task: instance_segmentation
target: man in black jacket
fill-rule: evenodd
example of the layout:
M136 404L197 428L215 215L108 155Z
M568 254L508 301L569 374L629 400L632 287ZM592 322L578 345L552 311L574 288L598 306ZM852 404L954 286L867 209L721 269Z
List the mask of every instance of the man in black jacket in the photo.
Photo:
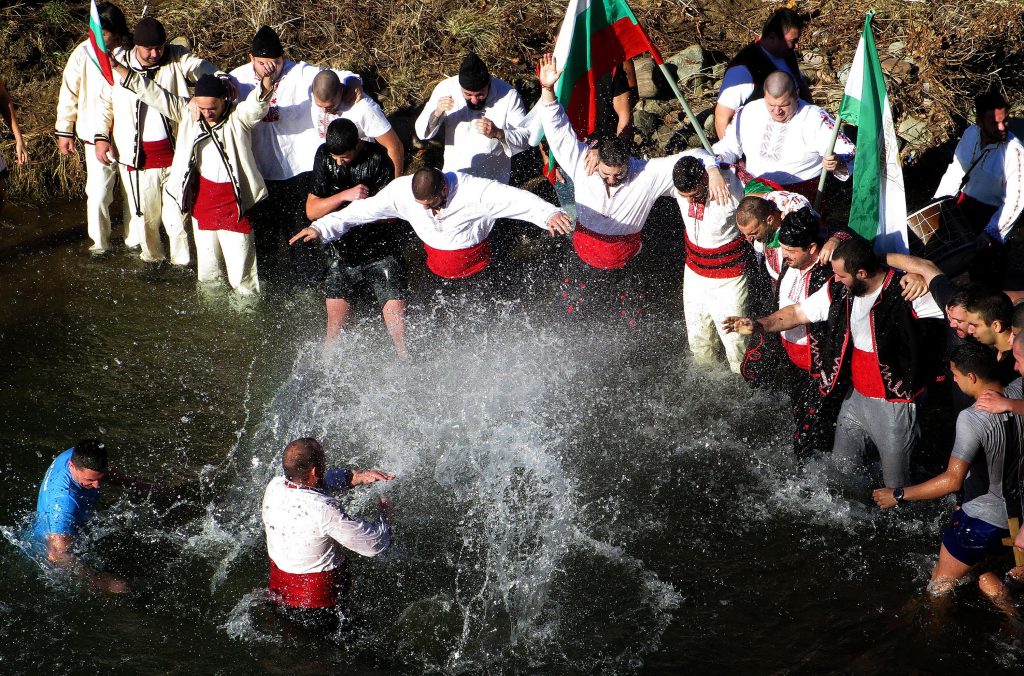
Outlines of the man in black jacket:
M352 313L352 306L361 295L371 294L381 307L382 316L399 355L405 358L406 349L404 341L406 304L405 299L408 287L407 273L401 258L401 248L407 226L397 221L368 228L358 228L333 244L335 254L329 268L325 290L327 315L326 343L330 344L344 328ZM307 197L306 214L311 221L347 206L350 202L374 195L392 180L394 169L386 151L379 145L362 141L354 123L344 118L334 120L328 127L324 143L318 149L315 157L311 191Z

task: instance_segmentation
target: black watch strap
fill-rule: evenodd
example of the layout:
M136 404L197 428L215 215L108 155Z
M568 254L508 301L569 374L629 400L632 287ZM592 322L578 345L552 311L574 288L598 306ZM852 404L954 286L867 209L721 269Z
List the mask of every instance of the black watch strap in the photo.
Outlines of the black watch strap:
M893 497L897 503L903 502L904 498L904 487L900 487L893 490Z

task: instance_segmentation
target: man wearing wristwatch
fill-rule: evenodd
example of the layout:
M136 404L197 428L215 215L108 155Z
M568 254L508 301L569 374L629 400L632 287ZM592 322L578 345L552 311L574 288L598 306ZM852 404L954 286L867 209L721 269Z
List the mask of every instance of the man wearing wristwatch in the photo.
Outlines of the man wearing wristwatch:
M958 580L989 555L1001 551L1003 539L1009 535L1007 516L1020 516L1019 494L1016 476L1024 430L1024 418L1010 413L987 413L976 405L962 411L957 420L955 441L946 472L922 483L904 488L878 488L873 493L874 501L884 510L905 501L936 499L963 489L963 501L944 530L939 555L928 586L928 592L937 597L952 591ZM969 341L953 350L950 365L954 380L964 394L976 401L989 391L1004 392L994 351L987 346ZM988 596L997 597L1002 591L1002 585L994 575L982 575L978 584Z

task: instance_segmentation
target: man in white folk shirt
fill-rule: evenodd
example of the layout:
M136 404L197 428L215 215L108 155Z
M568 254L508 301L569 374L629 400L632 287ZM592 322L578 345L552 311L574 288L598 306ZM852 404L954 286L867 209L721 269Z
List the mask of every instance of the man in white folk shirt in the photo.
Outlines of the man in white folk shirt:
M797 192L813 200L816 194L819 178L823 170L842 180L848 180L852 170L854 146L843 134L839 133L833 153L827 155L835 121L825 110L799 99L794 79L787 73L778 70L765 78L764 97L739 108L722 138L712 148L721 161L734 165L744 158L746 171L755 177L766 178L780 185L784 190Z
M173 201L166 199L166 186L174 154L175 122L158 113L115 82L115 86L106 90L101 89L95 134L95 154L101 164L110 165L116 160L127 199L134 211L133 222L128 231L130 236L139 238L142 261L159 262L166 258L160 235L161 222L168 236L171 263L180 266L189 265L191 258L187 233L181 211ZM192 55L182 46L167 43L163 25L156 18L146 17L137 22L133 36L135 47L129 51L127 65L133 73L152 81L172 95L188 96L190 87L203 75L214 74L217 70L213 64Z
M526 113L518 93L510 84L491 76L486 66L477 55L470 53L462 62L458 76L445 79L435 87L427 103L414 124L417 137L426 140L436 137L443 127L444 151L443 172L455 171L508 184L510 180L511 156L529 147L529 130L523 127L523 120Z
M339 626L350 584L345 549L365 557L375 557L388 549L393 540L389 522L392 506L387 498L378 498L379 522L370 522L350 516L337 499L330 495L356 486L394 479L394 475L376 470L327 469L324 448L313 438L299 438L289 443L284 450L282 461L284 476L272 478L265 491L261 508L270 565L269 586L272 603L286 619L318 634L333 634Z
M641 248L641 233L656 200L673 189L673 168L679 159L686 156L699 157L709 174L709 194L722 205L729 200L730 194L714 157L701 150L693 150L667 157L643 161L632 157L619 139L604 139L597 147L598 164L595 171L588 166L589 147L578 139L562 106L554 96L553 88L561 74L551 54L541 57L538 79L542 89L541 101L538 105L546 139L561 170L573 181L578 223L573 233L573 252L568 255L562 291L563 306L569 315L608 315L621 317L632 327L642 312L641 294L636 260Z
M1004 97L996 92L988 92L975 98L976 122L965 131L954 152L954 157L935 192L934 199L954 196L985 251L971 269L972 279L984 282L993 288L1018 290L1024 288L1024 234L1018 226L1024 207L1024 143L1007 129L1009 105Z
M197 271L200 284L221 280L221 267L225 266L230 286L241 295L252 295L259 291L252 227L247 214L254 205L266 197L267 191L253 155L251 131L268 112L274 66L269 66L261 82L261 89L240 103L229 102L228 80L205 74L196 84L194 97L175 96L150 81L113 60L112 65L121 78L121 87L154 110L177 124L176 149L166 181L166 202L174 204L179 213L191 215L197 252Z
M697 157L681 157L673 168L673 187L668 193L676 198L683 219L686 257L683 286L685 319L690 350L697 362L713 364L719 342L723 348L730 370L739 375L745 349L745 337L726 332L722 324L726 317L746 314L748 297L747 266L753 257L751 247L736 227L735 207L743 195L743 187L731 169L719 170L730 191L730 199L723 204L711 201L708 189L708 172Z
M761 331L775 333L818 322L828 323L818 339L810 342L812 366L819 378L824 396L847 389L838 417L833 449L833 460L843 473L854 474L870 441L879 451L884 485L895 489L907 484L912 453L919 436L916 400L940 373L944 315L929 293L906 302L901 285L904 275L880 263L869 242L855 237L840 243L831 260L834 276L826 285L807 298L760 319L733 317L726 319L726 329L748 335Z
M321 142L313 124L311 90L313 80L321 69L308 63L286 60L279 36L270 26L262 26L253 37L249 62L232 70L230 76L236 91L236 101L245 100L267 72L273 72L274 78L268 113L253 130L252 143L257 165L266 185L268 196L251 215L259 267L264 278L295 275L300 283L311 285L320 282L326 268L326 260L315 249L289 250L291 265L288 274L279 265L280 246L308 223L304 212L315 152Z
M565 212L531 193L491 180L456 172L445 172L425 167L413 175L397 178L375 196L353 202L343 209L324 216L292 238L291 242L334 241L356 226L369 227L397 218L408 222L422 242L426 253L426 265L432 273L446 282L443 286L467 289L467 280L475 280L492 262L492 249L488 237L497 219L514 219L527 221L547 230L553 235L570 233L572 224Z
M312 85L313 121L321 143L325 141L328 127L335 119L347 119L354 123L359 132L361 140L365 142L375 142L385 149L394 168L393 179L404 174L405 160L405 149L400 139L377 102L363 91L361 77L348 71L322 70L314 79Z
M108 91L105 97L108 101L110 86L90 58L90 42L87 38L73 50L64 69L57 104L55 128L58 151L65 156L77 155L76 138L84 144L85 151L83 156L86 172L86 193L87 233L92 242L89 248L91 254L103 254L111 249L110 236L111 228L110 207L119 170L115 164L102 164L93 147L96 130L96 106L101 97L100 90ZM123 59L124 45L130 45L130 37L125 17L121 9L112 3L102 2L97 5L105 45L119 57ZM125 199L123 203L125 242L129 247L139 246L138 236L128 232L132 222L131 200ZM111 130L106 128L105 133L109 139Z

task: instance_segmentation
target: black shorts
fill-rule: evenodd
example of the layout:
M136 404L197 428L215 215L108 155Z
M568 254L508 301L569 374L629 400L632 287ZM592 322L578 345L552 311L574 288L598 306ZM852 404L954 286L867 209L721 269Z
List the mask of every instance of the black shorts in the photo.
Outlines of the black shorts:
M327 299L340 299L353 303L366 294L371 294L378 304L382 305L390 300L402 300L406 298L408 287L408 276L405 267L397 256L387 256L359 266L347 266L339 257L332 260L328 272L325 287L325 295Z

